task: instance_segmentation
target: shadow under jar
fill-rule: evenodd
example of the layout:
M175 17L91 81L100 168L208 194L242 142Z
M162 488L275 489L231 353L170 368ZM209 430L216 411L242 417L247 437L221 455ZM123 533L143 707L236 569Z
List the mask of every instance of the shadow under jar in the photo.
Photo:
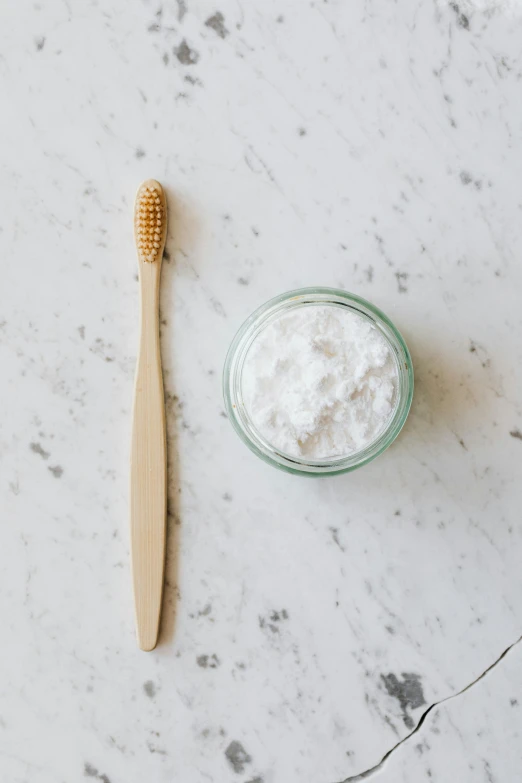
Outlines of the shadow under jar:
M414 384L411 357L403 337L387 316L369 302L353 294L341 290L321 287L314 287L287 292L270 300L255 311L242 325L233 340L226 359L223 376L224 399L228 416L235 430L247 446L262 459L275 467L290 473L307 476L326 476L346 473L367 464L391 445L404 425L411 405ZM247 357L252 346L265 329L287 313L318 305L339 308L366 319L383 336L396 367L396 385L392 409L382 428L373 439L362 447L344 455L318 459L295 456L279 449L267 440L255 425L244 399L243 373Z

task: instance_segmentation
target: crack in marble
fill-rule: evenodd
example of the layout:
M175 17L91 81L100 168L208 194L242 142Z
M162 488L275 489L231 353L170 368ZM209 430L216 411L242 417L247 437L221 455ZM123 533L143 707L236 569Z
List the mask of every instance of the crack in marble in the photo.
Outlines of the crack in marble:
M384 754L380 761L373 766L355 775L346 778L338 783L358 783L371 777L378 772L382 771L386 763L395 752L413 736L419 732L430 712L445 703L459 697L475 686L500 664L503 659L517 646L522 642L522 635L506 648L495 661L491 664L476 678L459 691L431 704L423 713L414 729Z

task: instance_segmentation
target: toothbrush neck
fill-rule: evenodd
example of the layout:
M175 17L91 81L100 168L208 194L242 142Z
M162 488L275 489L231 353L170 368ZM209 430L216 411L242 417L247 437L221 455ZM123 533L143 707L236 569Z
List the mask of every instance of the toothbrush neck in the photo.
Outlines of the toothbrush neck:
M159 287L161 271L161 264L156 262L143 262L140 266L141 311L142 337L146 338L151 336L152 334L157 335L159 330Z

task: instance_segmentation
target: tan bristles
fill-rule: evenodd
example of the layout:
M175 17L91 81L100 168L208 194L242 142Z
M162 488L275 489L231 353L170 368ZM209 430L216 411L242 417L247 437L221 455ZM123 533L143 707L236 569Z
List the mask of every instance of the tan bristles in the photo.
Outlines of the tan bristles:
M166 231L166 201L161 185L154 180L147 180L139 189L136 200L135 213L135 233L139 259L145 262L154 262L161 258L165 241Z

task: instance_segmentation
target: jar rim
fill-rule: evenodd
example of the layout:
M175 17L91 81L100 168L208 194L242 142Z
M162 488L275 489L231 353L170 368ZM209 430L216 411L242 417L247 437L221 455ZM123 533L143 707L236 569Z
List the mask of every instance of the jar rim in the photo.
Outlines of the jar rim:
M377 457L396 439L405 422L411 406L414 385L413 368L410 353L403 337L391 320L376 306L359 296L341 289L325 287L309 287L289 291L272 298L256 309L242 324L233 339L226 357L223 373L223 390L226 412L236 432L245 444L259 457L273 466L290 473L307 476L326 476L342 474L363 466ZM377 327L386 340L392 352L398 371L397 398L394 411L389 420L377 437L363 448L346 456L319 460L301 459L282 452L267 441L251 423L241 395L241 372L248 350L262 329L272 320L291 309L312 305L332 305L348 309L369 320Z

